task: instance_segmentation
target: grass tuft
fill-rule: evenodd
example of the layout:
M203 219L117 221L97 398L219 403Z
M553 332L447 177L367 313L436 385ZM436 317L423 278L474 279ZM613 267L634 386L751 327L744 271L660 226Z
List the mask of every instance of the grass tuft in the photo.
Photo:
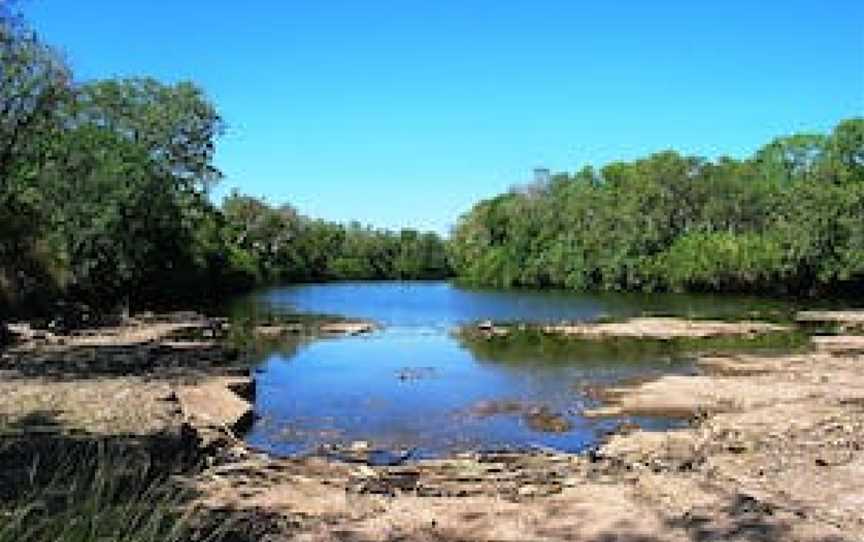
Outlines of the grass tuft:
M7 486L0 498L0 542L42 542L46 541L69 542L142 542L217 541L222 539L226 528L204 527L195 510L188 506L188 493L170 482L166 474L138 454L127 454L98 443L75 445L58 451L54 446L49 455L30 457L30 465L19 465L13 485Z

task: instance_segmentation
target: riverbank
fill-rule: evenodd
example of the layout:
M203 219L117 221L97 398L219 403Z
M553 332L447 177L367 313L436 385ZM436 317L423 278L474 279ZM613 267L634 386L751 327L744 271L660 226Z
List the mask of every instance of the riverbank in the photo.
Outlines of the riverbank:
M276 460L254 455L191 481L211 506L236 506L241 496L245 507L278 511L299 540L624 540L653 541L680 540L857 541L864 535L864 356L818 351L794 355L717 357L700 360L704 371L698 376L670 376L633 386L608 389L608 407L593 414L668 412L692 418L691 427L665 432L648 432L625 427L588 455L578 456L550 452L531 454L469 454L455 458L393 467L375 467L328 462L320 459Z
M119 328L95 330L72 337L30 336L2 354L3 379L0 390L0 416L15 432L5 438L23 438L30 432L86 438L177 434L199 458L198 468L178 470L171 481L196 495L187 505L208 514L256 519L254 540L268 533L276 540L575 540L579 541L752 540L855 541L864 534L864 361L857 336L833 336L829 348L820 337L812 351L771 356L748 354L702 357L698 376L664 376L648 382L599 390L605 405L591 413L596 416L664 412L691 419L689 427L667 432L648 432L624 426L593 452L582 456L556 453L466 454L451 458L385 467L368 466L359 447L356 461L332 461L321 458L275 459L250 449L237 439L231 427L243 418L252 388L230 347L215 337L216 321L197 318L152 318Z
M121 324L60 334L21 323L8 326L14 337L14 343L0 353L0 425L7 432L65 432L101 435L176 433L186 426L200 433L219 427L228 429L251 414L254 386L249 374L251 370L240 349L256 341L272 341L294 344L318 338L368 333L375 328L373 323L321 317L299 317L290 321L247 326L239 330L224 318L209 318L191 311L160 315L142 314Z
M462 326L458 333L488 339L508 337L522 333L537 333L550 336L587 340L627 339L661 341L697 339L736 338L750 338L773 333L787 333L793 330L791 326L754 321L740 321L690 320L682 318L664 317L642 317L610 322L592 322L588 323L566 322L552 325L520 324L496 324L490 321L482 322L474 326Z

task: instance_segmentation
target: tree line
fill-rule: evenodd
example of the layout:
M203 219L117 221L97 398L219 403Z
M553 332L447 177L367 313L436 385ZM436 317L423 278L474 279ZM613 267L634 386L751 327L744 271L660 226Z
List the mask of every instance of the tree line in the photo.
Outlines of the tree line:
M666 151L628 162L615 162L598 169L588 166L574 174L558 173L545 182L523 186L481 202L459 220L449 244L451 261L460 280L472 284L500 287L556 287L577 290L750 292L787 295L860 292L864 283L864 118L852 118L841 122L828 134L801 134L775 139L746 159L721 158L713 160Z
M61 300L81 302L95 308L140 307L159 304L195 301L273 281L440 278L450 274L443 240L435 234L406 230L396 232L377 230L354 223L345 225L304 217L288 206L272 207L262 200L234 193L217 207L207 195L223 175L214 165L215 145L225 122L202 90L190 81L168 84L146 77L78 82L62 56L42 41L6 3L0 3L0 321L14 311L38 312Z
M315 282L337 280L403 279L408 280L445 278L451 275L444 241L438 234L408 229L397 231L377 229L354 222L342 224L304 217L289 205L271 207L261 200L234 192L223 201L221 213L225 221L224 234L233 253L233 265L236 269L245 270L246 276L254 282Z
M498 287L557 287L575 290L732 291L801 295L864 290L864 118L843 120L829 134L802 134L777 138L744 160L725 157L713 160L666 151L633 161L553 175L548 181L520 187L478 204L457 222L448 241L431 232L378 230L357 223L337 224L304 216L288 205L276 206L236 191L215 206L208 194L223 175L214 165L215 145L225 125L216 108L193 82L164 83L147 77L79 82L61 56L39 38L6 4L0 4L0 320L17 310L43 311L58 300L79 301L100 309L194 302L267 283L359 279L429 279L456 276L465 283Z

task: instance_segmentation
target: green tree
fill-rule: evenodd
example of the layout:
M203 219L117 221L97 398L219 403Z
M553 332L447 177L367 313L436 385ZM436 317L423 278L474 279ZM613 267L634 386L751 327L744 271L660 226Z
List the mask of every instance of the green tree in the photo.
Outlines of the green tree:
M546 186L529 186L480 202L458 221L448 251L459 279L489 286L553 286L584 290L683 290L748 291L810 294L838 288L857 288L864 285L861 263L864 258L864 203L860 187L864 185L864 119L850 119L840 123L830 135L802 134L777 138L745 161L724 157L713 161L666 151L630 162L614 162L598 170L586 168L573 175L559 174Z
M8 7L0 6L0 321L13 305L32 295L56 290L59 278L52 248L43 235L50 210L45 201L41 175L57 134L62 128L62 121L56 112L70 95L70 73L58 55L40 41Z
M70 130L65 136L57 166L51 169L55 215L53 222L55 234L61 238L70 274L68 289L74 295L101 306L115 306L128 303L139 304L147 301L148 294L158 295L149 285L170 283L169 276L187 267L188 249L191 245L189 232L184 224L180 204L172 192L173 180L157 167L145 149L106 129L91 125Z
M224 129L221 117L200 88L189 81L168 85L151 78L130 78L126 79L96 81L81 86L78 92L74 113L77 123L98 125L121 135L147 150L154 161L175 179L179 187L187 191L205 190L220 180L223 174L213 165L215 141Z

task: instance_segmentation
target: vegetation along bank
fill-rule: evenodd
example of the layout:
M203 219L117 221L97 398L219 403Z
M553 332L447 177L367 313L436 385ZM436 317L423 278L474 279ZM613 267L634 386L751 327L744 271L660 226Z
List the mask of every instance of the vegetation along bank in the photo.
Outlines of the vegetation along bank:
M352 279L438 279L451 275L442 239L436 234L407 229L398 232L375 229L357 223L339 224L305 217L288 205L274 206L253 197L232 192L219 207L210 201L209 191L223 176L213 163L217 140L227 125L199 86L189 82L166 84L147 77L78 81L59 53L41 41L6 4L0 5L0 322L12 315L48 313L57 300L84 304L95 309L138 308L167 303L193 304L263 283Z
M714 160L667 151L629 162L615 162L598 169L589 166L574 174L554 174L549 181L520 187L479 203L458 222L449 244L452 265L462 281L477 285L503 287L556 287L576 290L653 291L730 291L805 296L820 293L860 294L864 278L864 118L842 120L830 134L800 134L774 139L746 159L723 157Z

